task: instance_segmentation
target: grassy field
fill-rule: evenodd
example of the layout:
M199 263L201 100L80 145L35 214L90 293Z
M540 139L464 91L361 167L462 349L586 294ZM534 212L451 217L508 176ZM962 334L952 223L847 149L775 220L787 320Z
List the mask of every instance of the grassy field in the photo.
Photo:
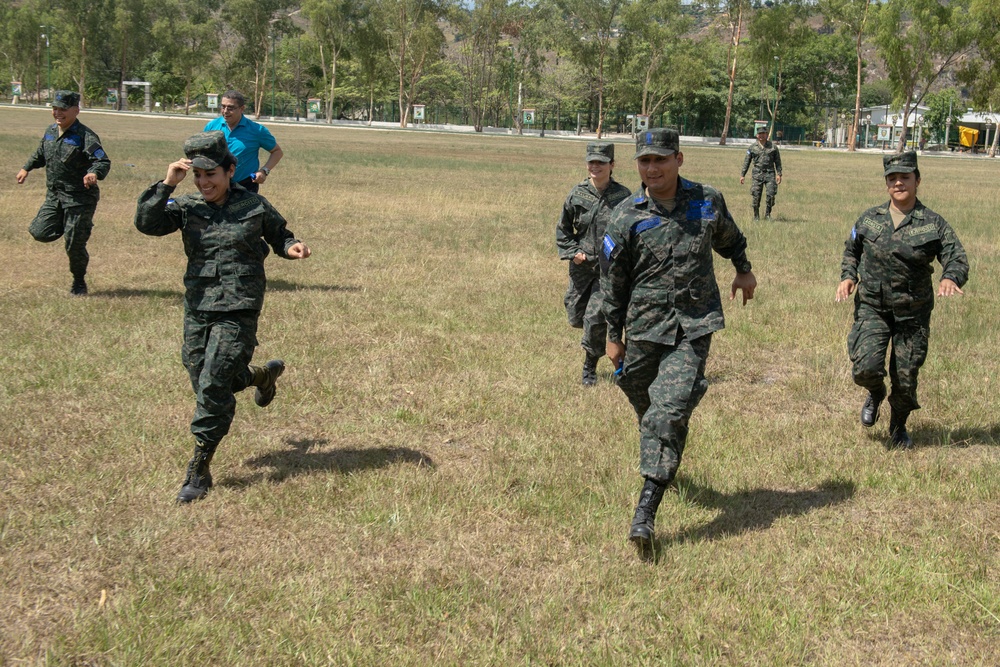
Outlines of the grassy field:
M1000 296L998 161L923 158L921 199L953 223L973 267L964 297L938 301L920 392L923 408L910 419L914 451L887 451L885 418L869 433L856 423L863 394L851 381L845 346L852 306L833 302L844 238L860 211L886 199L879 156L788 150L775 222L749 220L749 187L737 184L743 150L688 147L682 176L720 186L746 235L760 288L749 307L726 304L727 328L715 336L708 372L712 387L696 413L678 483L658 513L659 557L642 563L625 538L640 485L636 419L602 359L598 388L579 387L582 352L561 308L567 267L555 258L554 229L562 199L585 174L582 142L318 128L274 128L286 156L263 190L315 254L307 261L268 260L269 290L260 325L257 361L280 356L289 364L274 404L262 411L242 393L234 426L214 460L216 487L206 500L184 508L173 504L193 442L187 428L194 400L180 357L184 258L179 235L145 238L132 225L136 197L159 178L204 121L81 115L101 136L114 163L95 218L88 298L73 298L62 241L42 246L26 230L45 192L43 171L17 187L13 178L51 119L44 111L1 109L0 114L0 351L0 665L624 665L1000 665ZM637 186L629 145L619 144L617 178ZM720 259L715 268L726 287L733 267Z

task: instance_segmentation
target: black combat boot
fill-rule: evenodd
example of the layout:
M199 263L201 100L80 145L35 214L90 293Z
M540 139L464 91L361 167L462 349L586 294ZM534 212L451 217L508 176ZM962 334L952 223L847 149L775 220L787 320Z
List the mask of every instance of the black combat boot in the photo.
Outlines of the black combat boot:
M77 277L75 276L69 293L74 296L83 296L88 294L88 288L85 280L83 276Z
M636 546L642 549L649 549L653 544L655 516L667 486L667 485L647 478L641 491L639 500L632 521L629 538Z
M582 384L585 386L594 386L597 382L596 368L599 358L588 353L586 356L583 366L582 375Z
M188 465L186 476L177 498L177 503L188 503L203 498L214 484L209 467L217 445L205 445L199 442L195 447L193 456Z
M767 206L765 210L765 219L769 221L772 219L771 216L771 206Z
M254 398L255 403L260 407L265 407L271 403L276 393L276 381L285 370L285 363L281 360L270 360L263 367L251 366L251 370L253 374L253 379L250 385L257 387Z
M913 442L906 429L906 422L909 414L898 414L894 411L891 412L889 429L890 439L889 448L913 449Z
M754 207L753 208L753 219L755 220L759 220L759 205Z
M872 427L878 420L880 406L885 397L884 389L882 392L877 394L870 391L862 407L860 414L860 421L862 425L868 428Z

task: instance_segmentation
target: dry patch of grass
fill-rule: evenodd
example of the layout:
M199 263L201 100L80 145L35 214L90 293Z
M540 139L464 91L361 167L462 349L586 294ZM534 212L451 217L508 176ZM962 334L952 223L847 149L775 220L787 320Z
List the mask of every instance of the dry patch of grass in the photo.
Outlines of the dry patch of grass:
M555 259L553 230L564 195L584 174L581 142L292 127L274 128L287 156L263 189L316 254L305 263L269 259L269 291L261 320L258 360L279 356L289 362L274 405L262 411L241 395L234 428L215 458L216 490L193 508L172 505L192 442L187 427L194 401L179 359L183 257L179 237L145 238L131 226L135 199L179 154L180 143L204 122L85 114L82 119L100 133L115 164L103 188L92 242L91 297L71 300L63 247L32 242L25 230L43 196L44 172L0 190L0 314L4 370L0 398L0 664L624 664L996 664L1000 655L1000 466L998 462L998 248L994 226L996 165L985 159L922 159L921 198L953 223L971 256L972 278L963 298L938 301L929 358L920 379L923 409L911 419L918 448L907 453L885 451L885 423L866 433L856 422L862 394L851 382L845 342L851 307L833 302L843 241L858 212L882 200L880 157L785 150L786 173L774 223L750 221L748 186L738 186L739 149L688 148L683 175L719 186L747 236L761 289L750 307L726 306L727 329L715 337L708 373L713 386L694 417L679 483L663 503L655 562L639 562L624 539L638 487L636 419L621 393L606 380L588 392L579 387L579 332L567 327L561 305L566 266ZM11 180L50 119L44 112L4 109L0 155ZM621 144L616 178L634 187L629 146ZM721 259L715 268L727 286L733 270Z

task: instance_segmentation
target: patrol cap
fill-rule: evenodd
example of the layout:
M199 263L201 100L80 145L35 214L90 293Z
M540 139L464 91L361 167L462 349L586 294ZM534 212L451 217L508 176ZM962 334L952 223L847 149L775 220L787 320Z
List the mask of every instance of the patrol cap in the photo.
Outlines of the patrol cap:
M184 143L184 151L187 158L192 160L192 166L203 169L212 169L222 164L231 155L223 131L211 131L197 134L188 138Z
M766 121L755 121L755 134L758 134L762 132L768 132L769 126Z
M586 162L595 161L608 163L614 160L614 144L610 142L589 142L586 147L587 151Z
M637 135L635 159L647 155L657 155L668 156L679 152L679 135L676 130L663 128L655 128Z
M65 109L77 106L79 106L80 97L78 93L72 91L60 90L55 92L51 106L57 108Z
M906 152L883 156L884 176L888 176L894 173L912 173L918 170L917 155L916 151L906 151Z

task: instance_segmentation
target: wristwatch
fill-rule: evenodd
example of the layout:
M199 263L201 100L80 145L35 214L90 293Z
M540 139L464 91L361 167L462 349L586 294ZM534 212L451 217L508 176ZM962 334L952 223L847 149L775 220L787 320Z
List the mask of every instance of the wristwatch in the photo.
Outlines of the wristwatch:
M266 167L262 167L261 166L260 171L266 175L264 176L269 176L271 170Z

